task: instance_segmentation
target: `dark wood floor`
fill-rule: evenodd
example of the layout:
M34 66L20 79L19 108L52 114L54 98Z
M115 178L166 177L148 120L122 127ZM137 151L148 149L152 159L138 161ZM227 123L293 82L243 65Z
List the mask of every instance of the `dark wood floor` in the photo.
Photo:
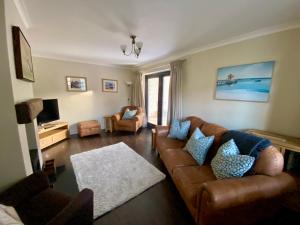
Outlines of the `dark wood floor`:
M119 207L102 216L95 221L94 225L194 225L194 221L177 191L162 162L155 151L151 150L151 131L148 129L144 129L137 134L118 132L111 134L102 133L101 137L97 136L92 136L84 138L80 138L74 136L67 140L50 147L43 152L43 157L46 159L54 158L58 169L58 174L57 179L54 185L55 189L69 194L74 196L78 191L77 184L70 160L70 156L74 154L105 146L123 141L124 142L156 167L167 175L166 179L152 187L143 193ZM287 211L283 211L271 220L262 222L256 225L293 225L300 224L298 215Z
M71 155L123 141L125 143L164 173L167 175L166 179L147 190L143 193L121 206L102 216L94 222L95 225L179 225L193 225L194 221L177 191L162 162L155 151L151 150L151 130L144 129L137 134L118 132L111 134L102 133L101 137L97 136L92 136L84 138L72 137L68 140L57 144L45 150L43 153L44 158L54 158L57 166L59 166L57 179L54 185L55 189L74 195L78 192L77 184L70 160Z

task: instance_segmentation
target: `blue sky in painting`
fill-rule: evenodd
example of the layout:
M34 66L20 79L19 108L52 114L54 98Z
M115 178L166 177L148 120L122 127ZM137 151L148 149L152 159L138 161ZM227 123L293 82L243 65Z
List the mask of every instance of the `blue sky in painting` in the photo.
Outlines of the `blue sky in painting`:
M219 68L218 71L218 80L220 80L227 79L228 74L233 74L235 79L252 78L270 78L272 77L272 73L275 62L276 61L268 61L270 62L266 62L251 64L242 65L234 66Z

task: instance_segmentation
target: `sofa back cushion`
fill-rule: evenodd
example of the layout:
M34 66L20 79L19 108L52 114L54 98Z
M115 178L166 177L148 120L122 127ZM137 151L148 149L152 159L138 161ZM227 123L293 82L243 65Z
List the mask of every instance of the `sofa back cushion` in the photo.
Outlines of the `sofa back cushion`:
M201 130L201 128L206 122L200 118L195 116L189 116L191 117L187 117L186 120L189 120L191 123L188 135L189 138L194 132L197 127Z
M227 129L223 127L216 124L210 123L204 123L201 129L201 130L205 136L215 136L214 141L214 142L211 148L208 152L205 162L205 164L210 164L211 161L216 154L218 150L218 149L221 145L222 138L223 134L227 131Z

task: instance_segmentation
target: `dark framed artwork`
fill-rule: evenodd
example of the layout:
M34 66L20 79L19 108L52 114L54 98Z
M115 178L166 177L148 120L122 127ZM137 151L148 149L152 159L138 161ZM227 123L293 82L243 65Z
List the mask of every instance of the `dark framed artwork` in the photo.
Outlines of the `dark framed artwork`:
M105 92L118 92L118 81L116 80L106 79L102 79L102 91Z
M34 76L32 58L31 52L31 48L28 42L19 27L15 26L12 27L13 43L14 55L15 65L16 75L17 79L21 79L27 81L34 82Z
M68 76L67 76L66 79L67 91L79 92L83 92L87 91L87 78L85 77Z

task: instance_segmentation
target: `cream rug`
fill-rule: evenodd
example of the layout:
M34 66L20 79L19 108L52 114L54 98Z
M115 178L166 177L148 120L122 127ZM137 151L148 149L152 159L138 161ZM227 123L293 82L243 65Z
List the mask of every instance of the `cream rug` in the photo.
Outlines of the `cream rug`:
M77 154L71 156L71 160L74 170L79 190L86 188L92 189L94 193L94 218L98 217L138 195L150 187L164 179L165 175L153 166L123 142L121 142L116 144L93 150Z

